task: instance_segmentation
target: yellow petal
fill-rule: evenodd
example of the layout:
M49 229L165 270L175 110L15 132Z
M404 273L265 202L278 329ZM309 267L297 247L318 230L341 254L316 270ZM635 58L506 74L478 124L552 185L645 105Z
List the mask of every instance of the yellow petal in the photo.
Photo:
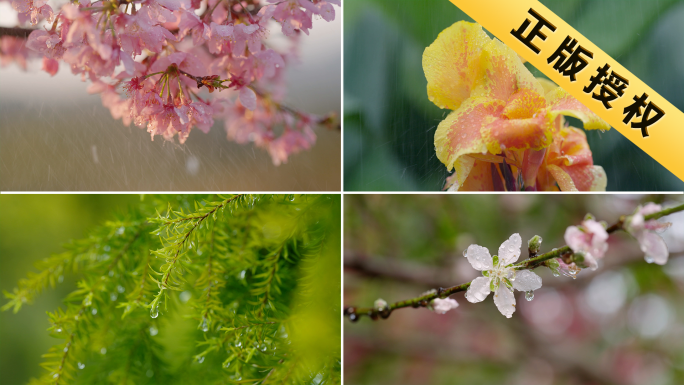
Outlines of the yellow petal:
M528 89L540 95L544 95L543 88L537 80L523 64L515 52L510 48L497 39L493 39L483 47L480 62L483 71L482 76L478 77L476 84L472 92L472 97L485 97L507 101L509 97L520 89Z
M470 173L475 163L475 159L469 156L461 156L455 161L454 166L455 172L451 176L447 177L445 187L449 191L458 191L463 184Z
M424 72L428 82L427 89L429 100L439 107L456 110L462 102L470 97L472 86L479 75L480 57L483 46L491 41L479 24L459 21L441 32L433 43L425 49L422 60Z
M537 80L543 88L544 92L544 95L549 92L557 88L558 86L552 81L548 79L544 78L536 78Z
M459 189L459 191L494 191L494 187L492 179L492 175L491 162L475 161L475 163L466 179ZM497 170L497 178L501 178L501 177Z
M549 117L552 119L560 114L577 118L581 120L584 124L584 129L594 129L609 130L611 127L597 115L560 87L559 87L547 93L546 96Z
M485 98L467 99L457 110L450 113L439 125L435 133L435 146L438 159L444 163L450 172L459 157L471 153L481 153L486 152L487 148L482 138L481 129L499 116L504 108L503 102Z
M555 165L551 164L547 168L549 172L553 177L560 187L561 191L578 191L578 190L569 174L559 167Z

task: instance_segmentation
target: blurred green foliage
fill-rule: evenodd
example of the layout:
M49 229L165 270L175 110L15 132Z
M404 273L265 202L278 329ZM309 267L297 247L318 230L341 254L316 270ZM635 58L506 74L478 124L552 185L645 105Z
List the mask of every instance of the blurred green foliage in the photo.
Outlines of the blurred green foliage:
M122 212L130 205L140 201L140 195L8 195L2 194L0 200L0 290L10 291L27 272L33 270L33 264L51 254L60 250L62 244L71 239L84 237L92 227L111 217L113 213ZM37 377L44 371L40 367L41 355L59 340L49 336L46 330L49 324L45 311L55 309L66 295L75 289L75 280L71 277L66 277L63 283L53 290L49 290L37 299L33 306L28 306L16 314L0 311L0 383L4 385L14 385L26 383L30 377Z
M2 260L3 286L17 306L5 300L3 308L22 308L18 315L2 312L2 384L26 383L29 377L43 377L30 383L63 383L169 384L252 383L295 383L334 384L340 382L340 263L341 203L339 195L176 195L60 196L54 195L2 196ZM80 231L57 232L57 239L78 238L66 247L67 252L46 256L59 248L47 243L43 249L31 247L57 224ZM33 269L19 262L27 252L26 264L40 260L37 274L15 283ZM50 353L46 359L48 372L38 368L37 359L46 351ZM149 303L155 298L162 301L157 311L151 311ZM32 321L19 325L14 322L29 314ZM48 282L57 289L38 293ZM49 309L50 324L41 313ZM78 290L74 290L73 276L78 277Z
M432 43L442 30L460 20L474 21L447 0L346 0L345 5L344 34L344 144L344 186L347 191L440 190L448 173L442 163L435 157L433 132L449 111L439 109L428 100L421 61L423 50ZM678 108L684 111L684 22L684 0L541 0L543 4L600 47ZM615 130L603 133L591 131L586 133L596 164L603 166L608 176L607 190L632 191L675 191L684 189L684 183ZM545 76L528 64L535 76Z

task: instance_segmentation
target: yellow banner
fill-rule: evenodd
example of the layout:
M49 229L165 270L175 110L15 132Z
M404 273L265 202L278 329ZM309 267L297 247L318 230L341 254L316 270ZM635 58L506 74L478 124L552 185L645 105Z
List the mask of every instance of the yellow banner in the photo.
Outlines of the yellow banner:
M684 181L684 114L625 68L552 12L537 0L449 0L572 95L678 177ZM621 157L619 152L612 156Z

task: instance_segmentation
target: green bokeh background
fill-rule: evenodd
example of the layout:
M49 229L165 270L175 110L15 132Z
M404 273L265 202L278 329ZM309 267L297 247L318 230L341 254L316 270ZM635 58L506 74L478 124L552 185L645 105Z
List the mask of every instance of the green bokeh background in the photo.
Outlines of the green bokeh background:
M95 226L111 218L114 213L127 211L127 207L140 201L140 195L4 195L0 196L0 290L11 291L16 286L18 279L25 277L27 272L36 270L32 263L64 250L60 246L69 240L83 238ZM45 371L39 365L42 360L41 355L47 352L49 347L62 341L49 336L46 330L49 326L46 310L54 311L65 296L77 288L73 276L66 276L63 283L57 285L55 289L48 289L38 297L33 305L24 307L16 315L10 311L0 312L0 384L5 385L25 384L30 377L38 377ZM3 297L1 304L7 302Z
M344 185L345 191L441 190L448 172L435 155L433 138L436 127L449 111L439 109L428 100L421 60L424 48L431 44L442 30L460 20L474 21L447 0L345 0L344 23ZM684 108L684 0L541 0L542 3L615 59L680 110ZM613 129L607 132L591 131L586 133L596 164L603 166L608 176L607 190L622 191L676 191L684 189L683 182ZM539 71L527 64L535 76L544 77Z

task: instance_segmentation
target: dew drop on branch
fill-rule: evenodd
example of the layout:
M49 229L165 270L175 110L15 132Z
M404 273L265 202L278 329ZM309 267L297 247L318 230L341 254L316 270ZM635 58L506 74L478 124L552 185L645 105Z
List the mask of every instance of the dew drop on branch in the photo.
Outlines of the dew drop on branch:
M532 291L527 291L525 294L525 299L528 301L532 301L534 297L534 292Z
M201 356L197 357L198 364L199 362L200 364L204 362L205 357L204 356Z
M209 329L207 323L207 319L205 318L204 317L203 322L201 326L201 330L204 332L207 332Z
M79 362L78 361L78 365L77 363L79 369L84 369L85 367L85 365L83 363Z
M158 329L156 327L152 326L149 329L150 335L152 336L156 336L158 333Z
M150 316L153 318L157 318L158 316L158 305L155 305L150 311Z
M102 349L101 347L100 353L104 355L105 354L107 353L107 349L103 347Z

